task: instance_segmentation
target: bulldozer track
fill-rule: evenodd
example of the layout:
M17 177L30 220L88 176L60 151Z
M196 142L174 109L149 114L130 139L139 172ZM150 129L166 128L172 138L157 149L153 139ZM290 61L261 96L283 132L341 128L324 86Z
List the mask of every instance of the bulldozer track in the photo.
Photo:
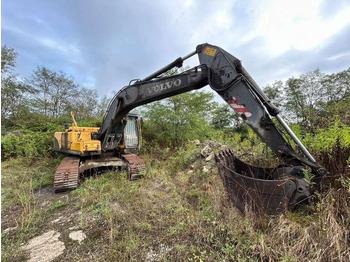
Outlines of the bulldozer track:
M127 163L127 169L128 179L131 180L136 180L141 178L142 177L142 173L146 168L144 161L138 156L134 154L123 154L122 157Z
M56 170L54 178L54 191L56 192L60 192L77 188L79 184L79 166L80 158L78 157L65 157L60 164Z

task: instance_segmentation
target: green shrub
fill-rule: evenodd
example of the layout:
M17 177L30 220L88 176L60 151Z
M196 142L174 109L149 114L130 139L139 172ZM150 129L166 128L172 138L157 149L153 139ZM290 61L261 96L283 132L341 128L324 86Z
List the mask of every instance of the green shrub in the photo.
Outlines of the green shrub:
M171 171L175 173L177 171L182 170L192 163L196 158L199 153L199 149L197 147L194 143L189 143L184 146L179 148L169 159L171 164Z
M41 156L48 156L54 154L53 145L53 132L27 132L29 133L16 135L14 134L10 134L2 136L1 141L1 152L2 158L6 159L12 157L17 157L19 156L31 158Z
M350 159L350 127L343 124L342 125L338 119L331 128L323 129L318 130L315 134L305 133L301 136L302 132L299 128L293 128L297 135L316 158L331 174L337 175L346 174L347 170L347 164Z

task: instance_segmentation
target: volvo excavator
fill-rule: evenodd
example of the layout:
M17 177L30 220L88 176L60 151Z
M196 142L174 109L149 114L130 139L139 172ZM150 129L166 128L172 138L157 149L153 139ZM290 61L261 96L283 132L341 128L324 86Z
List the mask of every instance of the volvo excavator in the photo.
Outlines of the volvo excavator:
M76 188L84 177L94 175L105 170L126 168L129 180L139 179L145 171L145 162L133 152L140 147L141 132L140 125L140 115L129 113L132 109L145 104L189 91L202 88L208 85L232 108L261 139L282 161L283 165L273 168L259 168L243 162L234 155L232 150L225 150L215 155L215 159L224 185L231 200L243 212L248 206L256 212L271 214L277 214L308 200L311 193L310 184L305 175L310 173L314 176L323 176L328 172L315 160L279 114L279 110L268 98L242 65L241 61L220 47L205 43L197 46L195 51L176 60L152 74L142 79L131 82L117 93L111 101L105 114L100 128L84 127L79 127L72 114L73 122L71 126L66 126L65 132L55 132L54 145L56 150L68 154L62 161L56 171L54 181L54 188L56 192ZM184 60L198 54L199 65L181 73L169 76L165 74L170 69L182 67ZM302 153L302 156L296 152L286 138L286 136L293 140Z

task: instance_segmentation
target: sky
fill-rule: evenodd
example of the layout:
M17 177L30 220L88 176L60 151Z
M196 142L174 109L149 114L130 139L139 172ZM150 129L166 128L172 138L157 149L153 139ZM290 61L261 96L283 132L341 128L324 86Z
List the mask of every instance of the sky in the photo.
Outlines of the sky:
M241 60L246 69L262 87L277 80L282 80L318 69L326 73L338 72L350 67L350 0L236 0L226 1L186 0L182 1L100 0L3 0L1 4L1 44L14 48L18 52L17 73L27 79L38 66L45 66L52 70L60 70L74 77L77 83L84 87L97 89L100 95L110 95L128 84L130 80L143 78L179 57L194 51L197 45L205 42L219 46ZM184 64L191 67L198 65L198 58L194 57Z

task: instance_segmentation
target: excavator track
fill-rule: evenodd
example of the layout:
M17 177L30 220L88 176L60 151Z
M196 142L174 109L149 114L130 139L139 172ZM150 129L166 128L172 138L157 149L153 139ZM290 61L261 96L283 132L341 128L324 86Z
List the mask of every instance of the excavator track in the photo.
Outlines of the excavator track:
M142 176L142 172L146 169L144 161L138 156L134 154L122 154L122 158L127 162L127 171L128 179L132 181L132 180L136 180L141 178Z
M79 184L79 166L80 158L78 157L65 157L60 164L56 170L54 178L54 191L56 192L60 192L77 188Z

